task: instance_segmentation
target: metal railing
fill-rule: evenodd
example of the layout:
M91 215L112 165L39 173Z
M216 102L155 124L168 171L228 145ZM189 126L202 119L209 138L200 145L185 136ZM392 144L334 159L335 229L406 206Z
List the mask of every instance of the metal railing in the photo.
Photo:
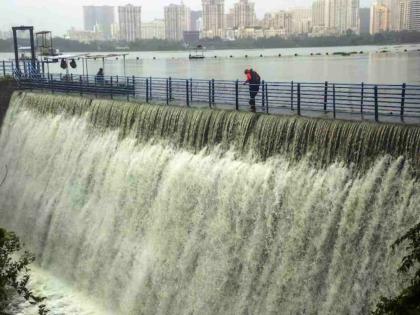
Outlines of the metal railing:
M395 85L329 83L331 82L314 83L292 82L271 82L263 81L258 86L259 92L255 100L257 112L274 113L294 113L298 115L313 116L321 116L364 119L379 121L386 118L395 121L407 121L420 123L420 86L407 84ZM250 97L249 86L238 81L166 78L110 76L100 77L95 76L52 74L36 74L28 71L18 73L13 66L0 67L0 75L13 75L21 89L47 90L53 93L74 93L99 97L133 99L170 105L199 106L240 110L248 110Z

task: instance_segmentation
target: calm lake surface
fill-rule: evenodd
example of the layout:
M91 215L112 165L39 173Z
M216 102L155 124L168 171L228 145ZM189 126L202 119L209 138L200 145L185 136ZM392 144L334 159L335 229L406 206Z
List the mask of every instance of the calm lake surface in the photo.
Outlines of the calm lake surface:
M404 82L414 84L420 84L420 45L407 45L371 46L308 48L282 49L224 50L208 50L205 54L207 58L203 60L188 60L188 52L129 52L126 63L126 75L162 77L229 80L243 79L243 69L250 67L259 72L263 79L270 81L292 81L311 82L328 81L332 82L400 84ZM124 75L124 65L122 57L105 60L105 75ZM102 65L102 60L89 60L88 65L88 71L90 75L95 74ZM51 64L49 72L60 73L66 73L56 64ZM341 56L333 55L334 52L359 52L351 56ZM83 73L82 65L79 61L77 69L70 72L78 75ZM12 58L12 54L0 54L0 60Z

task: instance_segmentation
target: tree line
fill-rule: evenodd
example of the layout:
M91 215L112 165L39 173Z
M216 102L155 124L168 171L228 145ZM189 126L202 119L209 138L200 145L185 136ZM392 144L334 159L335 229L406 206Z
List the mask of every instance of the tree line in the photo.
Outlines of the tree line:
M89 43L84 43L77 41L58 37L54 38L54 46L63 52L93 52L116 51L120 50L129 51L163 51L186 50L199 44L209 49L240 49L287 48L310 47L348 46L367 45L386 45L397 44L420 43L420 32L406 31L402 32L392 32L380 33L372 35L368 34L357 35L350 32L344 36L324 36L320 37L298 36L290 37L286 39L278 37L254 39L240 39L233 41L227 41L219 38L211 39L203 39L195 43L186 44L180 41L159 40L159 39L138 40L130 43L118 41L97 41ZM0 40L0 52L13 52L13 44L11 39Z

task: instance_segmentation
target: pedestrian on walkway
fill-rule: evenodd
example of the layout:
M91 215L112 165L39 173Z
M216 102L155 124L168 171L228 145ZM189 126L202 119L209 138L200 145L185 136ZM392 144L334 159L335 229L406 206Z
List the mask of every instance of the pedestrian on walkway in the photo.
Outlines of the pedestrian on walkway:
M247 78L244 84L248 84L249 86L250 98L249 103L250 107L250 111L255 113L256 111L256 102L255 100L260 88L261 78L259 74L255 71L252 69L246 69L244 72Z

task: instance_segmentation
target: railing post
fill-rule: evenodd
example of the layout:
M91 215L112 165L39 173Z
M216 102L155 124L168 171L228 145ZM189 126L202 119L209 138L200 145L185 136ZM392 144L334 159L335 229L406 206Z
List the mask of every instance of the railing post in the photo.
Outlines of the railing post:
M187 78L186 83L186 104L188 108L190 105L190 92L189 85L189 81Z
M235 83L235 108L238 112L239 108L239 80L236 80Z
M374 87L374 109L375 121L377 122L379 121L379 117L378 98L378 87L376 84Z
M194 79L190 78L190 101L192 104L193 100L193 80Z
M361 97L360 110L361 116L363 119L364 109L364 84L362 81L361 86Z
M166 105L169 105L169 81L170 80L166 79Z
M49 83L52 94L54 94L54 90L53 75L51 74L49 74Z
M301 85L299 82L297 85L297 113L300 117L301 113Z
M334 83L333 85L333 117L335 120L336 116L336 87Z
M265 92L264 90L265 82L266 81L262 80L262 85L261 83L262 87L262 108L264 111L265 107Z
M150 102L149 101L149 80L150 79L146 78L146 103Z
M6 73L5 62L3 59L2 63L3 69L3 76L6 77Z
M268 89L268 85L269 84L265 83L265 90L266 108L265 106L266 110L266 113L269 114L269 104Z
M135 77L133 74L132 78L133 90L133 98L136 98L136 86L135 81Z
M131 100L130 99L129 84L129 77L126 77L126 82L127 96L127 101Z
M83 82L82 75L80 75L79 78L80 94L82 96L83 94Z
M215 81L216 80L212 79L212 104L213 108L215 104Z
M212 105L212 101L210 100L212 100L211 96L212 94L211 90L212 90L211 80L209 80L208 85L209 86L208 91L208 96L209 106L211 109Z
M327 111L328 94L328 81L325 81L324 90L324 111Z
M149 78L150 82L149 91L149 97L150 95L149 99L151 100L153 99L152 90L153 92L152 83L152 77Z
M401 101L401 106L400 115L401 121L404 121L404 114L405 106L406 90L406 83L404 83L402 84Z
M113 99L113 77L111 74L110 81L111 88L110 90L111 92L110 91L111 99Z
M95 96L97 99L98 95L97 82L97 78L95 77L94 76L95 91ZM118 75L117 77L117 84L118 82Z
M169 77L169 100L170 100L174 99L172 97L172 79L173 78Z
M294 83L295 82L291 81L291 110L294 111Z

